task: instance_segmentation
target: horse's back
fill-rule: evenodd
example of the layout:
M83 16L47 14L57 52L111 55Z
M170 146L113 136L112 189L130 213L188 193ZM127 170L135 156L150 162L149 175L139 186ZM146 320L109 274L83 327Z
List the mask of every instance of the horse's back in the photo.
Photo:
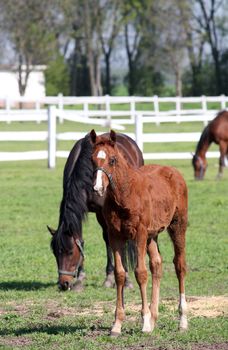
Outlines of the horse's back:
M217 116L213 119L209 125L209 130L214 142L219 143L220 141L224 141L228 142L228 111L220 111Z
M188 206L187 205L188 194L186 182L181 174L176 168L169 166L164 166L151 164L147 165L141 167L140 170L149 178L149 183L153 184L153 187L158 196L162 194L162 193L166 196L171 196L176 203L180 205L181 202L184 207Z
M143 156L141 151L135 141L126 135L124 134L118 133L120 134L116 134L117 138L116 140L118 148L122 153L127 161L129 162L131 166L136 167L138 168L144 164Z

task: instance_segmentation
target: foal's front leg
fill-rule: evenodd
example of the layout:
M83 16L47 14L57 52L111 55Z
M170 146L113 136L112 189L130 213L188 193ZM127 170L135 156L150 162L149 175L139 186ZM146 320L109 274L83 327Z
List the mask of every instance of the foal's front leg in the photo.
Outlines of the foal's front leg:
M115 314L115 321L113 326L111 330L111 336L117 336L121 334L121 329L122 323L125 317L124 307L123 294L124 286L126 277L126 273L122 262L122 255L124 244L124 242L120 240L116 241L110 239L110 244L113 250L114 259L115 267L114 265L115 278L117 293L116 307Z
M141 315L142 313L143 326L142 331L145 332L151 332L152 330L151 314L150 310L148 306L147 297L147 287L148 275L145 260L146 253L147 233L143 231L142 231L138 240L137 241L137 265L135 271L135 276L138 284L140 288L140 290L142 301L142 306Z

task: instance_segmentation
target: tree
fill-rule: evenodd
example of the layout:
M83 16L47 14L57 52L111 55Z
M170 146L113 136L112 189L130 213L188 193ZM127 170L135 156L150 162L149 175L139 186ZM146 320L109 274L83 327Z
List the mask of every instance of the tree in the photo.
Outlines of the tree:
M195 17L197 21L200 28L204 30L206 37L211 49L211 53L213 58L214 64L215 73L216 93L221 95L222 91L222 81L220 61L222 52L221 47L221 39L224 32L224 26L226 22L225 18L221 21L219 26L218 24L219 20L219 16L223 17L222 5L224 4L224 0L212 0L208 1L202 0L196 0L196 3L199 5L196 11Z
M190 84L189 90L189 94L195 96L200 95L202 90L201 87L201 79L200 79L202 67L202 62L205 43L206 42L204 33L201 29L197 27L194 18L193 1L183 0L181 2L177 1L176 2L179 10L181 22L185 35L186 40L185 44L191 69L187 71L188 76L190 75L191 78L188 77L188 81Z
M106 0L103 4L99 6L99 36L100 38L102 51L104 56L105 64L105 90L106 94L111 94L111 77L110 60L111 56L115 43L116 38L120 31L125 18L121 14L121 6L122 0L117 0L113 2L112 0Z
M87 56L88 61L91 90L93 96L101 96L103 91L101 83L101 68L100 64L101 48L99 44L99 0L94 1L92 0L84 0L83 4L84 14L84 33L85 37L84 37Z
M47 63L51 53L54 48L56 43L54 33L52 29L54 24L50 21L53 2L49 0L48 4L45 0L35 1L37 0L20 0L16 1L10 0L6 1L0 0L0 7L2 12L1 27L7 35L9 42L10 42L15 53L16 70L18 74L19 93L23 96L25 93L29 76L33 68L33 65Z
M182 23L180 9L178 5L180 2L177 0L172 0L168 1L162 0L158 2L155 8L156 14L155 21L156 31L158 39L156 45L157 54L159 58L160 62L160 67L167 73L171 72L173 74L175 81L175 88L177 97L182 95L182 76L184 71L184 67L186 63L186 35Z
M148 24L146 15L148 11L152 6L153 2L150 0L144 0L140 1L136 0L130 0L122 5L122 15L124 18L124 32L125 46L128 62L128 72L127 76L128 88L129 95L133 95L135 92L135 88L137 83L136 76L137 62L139 58L140 54L139 49L144 30Z
M69 94L69 72L68 67L64 60L63 56L59 54L58 54L55 60L51 61L49 65L45 72L46 90L46 95L53 96L58 95L58 93L62 93L63 95L68 96Z

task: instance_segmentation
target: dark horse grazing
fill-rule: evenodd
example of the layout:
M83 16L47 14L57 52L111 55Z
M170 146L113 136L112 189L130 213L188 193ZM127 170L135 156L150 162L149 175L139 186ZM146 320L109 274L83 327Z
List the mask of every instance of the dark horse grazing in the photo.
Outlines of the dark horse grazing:
M105 197L103 208L103 214L107 224L110 244L114 254L115 270L115 277L117 289L117 298L114 324L110 334L115 336L121 334L121 327L124 316L123 293L126 274L123 264L122 255L124 245L129 239L135 243L135 255L136 261L135 276L141 292L142 306L143 332L152 332L158 315L159 293L162 270L162 259L160 255L157 241L159 233L167 229L174 246L174 263L179 285L180 300L179 304L180 324L180 329L187 329L187 308L185 294L184 280L186 271L185 252L185 236L187 224L187 188L184 180L180 173L172 167L155 165L146 165L137 169L128 164L117 147L115 131L111 131L109 139L99 136L98 137L93 129L90 134L94 145L92 158L94 165L94 189L101 197ZM147 270L145 262L146 252L149 256L149 264L152 275L152 294L150 308L147 303Z
M82 227L82 222L88 211L95 212L98 221L102 228L107 251L107 257L106 276L105 287L114 287L114 279L112 258L112 254L108 239L107 230L107 226L103 217L102 208L104 200L97 196L93 189L93 168L91 156L92 154L92 146L89 134L88 135L76 143L72 149L65 165L63 179L63 196L60 207L59 221L57 231L48 227L52 235L51 246L57 262L59 278L58 282L60 289L67 290L73 288L79 290L82 288L82 281L85 276L83 269L83 261L84 255L83 250ZM123 134L117 134L117 146L122 155L131 166L138 167L143 164L143 159L142 154L137 145L132 139ZM109 134L103 134L102 137L107 138ZM75 284L75 277L77 280Z
M202 180L204 177L207 166L206 153L211 143L213 142L219 145L220 154L219 163L219 167L218 178L222 176L223 168L226 164L226 162L228 155L228 111L221 111L204 129L201 136L196 148L196 151L193 157L192 162L194 169L194 173L195 179Z

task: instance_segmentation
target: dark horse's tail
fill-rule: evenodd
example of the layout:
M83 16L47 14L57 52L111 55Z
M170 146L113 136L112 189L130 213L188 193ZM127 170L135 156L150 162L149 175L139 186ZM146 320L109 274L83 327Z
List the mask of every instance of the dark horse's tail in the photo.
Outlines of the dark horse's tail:
M136 244L135 241L131 240L128 240L125 245L123 260L124 260L124 266L128 269L134 270L136 266L137 256Z

